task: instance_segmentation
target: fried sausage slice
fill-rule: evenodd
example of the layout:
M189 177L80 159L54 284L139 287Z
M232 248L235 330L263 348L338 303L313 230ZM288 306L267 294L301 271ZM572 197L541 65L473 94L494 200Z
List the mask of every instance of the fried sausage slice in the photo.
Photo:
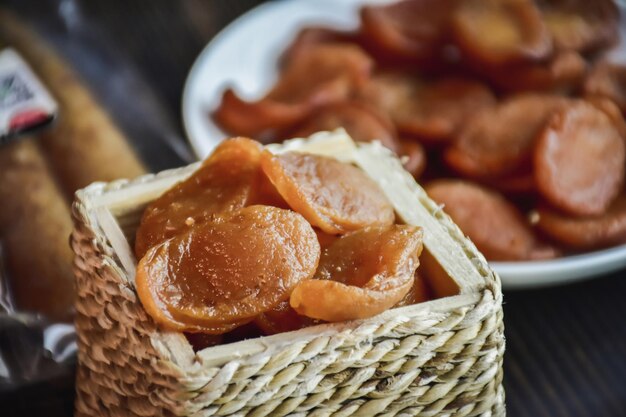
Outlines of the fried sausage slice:
M373 66L373 60L355 44L322 44L311 48L287 65L281 74L279 80L267 96L256 102L248 102L241 99L231 90L226 90L222 98L222 102L214 114L214 117L220 126L233 134L257 137L265 139L300 122L317 106L346 99L368 79Z
M624 140L626 140L626 122L622 113L617 105L614 101L605 97L599 96L590 96L585 99L597 108L602 111L610 118L614 125L617 129Z
M582 0L544 0L538 2L545 23L553 39L555 48L559 50L566 50L584 52L588 52L611 45L617 41L619 36L619 9L613 0L596 0L592 1Z
M450 140L458 129L467 118L479 109L491 108L496 102L495 97L487 87L479 82L468 79L450 77L432 81L419 90L415 97L394 110L399 130L403 133L436 142L446 142Z
M610 246L626 242L626 195L622 194L614 201L604 214L597 216L587 217L571 216L558 211L546 205L538 206L536 227L542 232L556 241L572 249L581 250L587 250Z
M290 137L307 137L314 133L321 131L331 131L341 127L345 129L352 139L362 142L370 142L378 139L382 144L393 151L397 151L397 143L395 129L392 123L384 116L380 114L373 108L365 104L354 101L346 102L336 103L321 107L313 114L294 132L290 134Z
M625 143L620 134L618 129L606 114L591 104L580 100L569 104L556 112L540 135L534 152L534 163L537 186L542 196L555 206L573 215L590 216L602 214L620 192L623 183L626 158Z
M411 73L396 71L387 71L374 74L359 92L359 99L377 108L388 115L396 125L401 124L402 119L410 115L406 108L415 100L418 93L425 85L424 80Z
M389 72L380 74L373 77L371 82L363 89L363 99L379 107L389 115L402 134L410 136L416 136L425 141L437 143L448 142L464 121L472 114L480 109L492 107L496 101L495 97L487 87L479 82L468 78L454 77L446 77L435 80L427 81L410 74Z
M464 125L452 146L445 151L444 156L445 161L455 170L467 176L482 178L511 174L530 162L536 137L547 122L553 111L565 103L567 99L556 96L533 94L526 94L511 97L493 109L486 109L477 113Z
M317 26L303 28L298 34L294 40L282 55L280 59L282 66L288 65L302 54L307 54L312 49L322 44L351 43L358 44L358 39L356 34L351 32L345 32L325 27Z
M552 51L552 44L550 35L542 19L539 11L532 0L465 0L460 2L452 18L452 27L456 43L471 60L484 65L501 65L514 62L526 62L546 58Z
M502 67L494 67L484 71L487 78L501 89L510 92L522 91L569 92L577 90L584 80L587 70L587 63L581 55L574 51L563 51L545 61L507 65Z
M314 102L327 100L332 101L343 95L343 82L330 82L324 86L307 101L298 103L284 103L267 97L255 102L248 102L237 95L234 90L230 89L225 90L222 96L221 103L213 115L213 117L220 127L229 134L255 137L265 143L270 142L277 133L292 126L305 118L314 107Z
M381 62L407 62L425 64L430 64L439 57L441 47L446 41L450 16L454 8L455 0L404 0L386 5L376 6L366 6L361 9L361 35L371 51L380 58Z
M264 172L290 207L302 215L314 226L329 234L338 234L372 225L391 225L394 221L395 217L393 208L378 185L361 170L353 166L328 157L292 152L274 155L265 150L261 163Z
M136 234L135 245L135 253L138 260L151 248L170 238L186 231L195 224L203 223L218 213L237 210L248 204L253 196L255 184L262 173L260 167L261 145L254 141L246 138L232 138L221 143L212 154L191 177L177 184L149 205L144 212Z
M497 261L531 260L540 245L534 235L532 230L518 209L497 193L484 187L463 180L437 180L427 185L426 190L430 197L438 203L443 205L444 210L485 256L488 260Z
M220 334L240 325L286 300L297 283L313 277L320 257L320 247L313 229L302 216L292 211L266 206L251 206L196 227L153 248L141 259L137 268L136 286L139 297L148 314L158 323L169 329L182 331Z
M394 225L390 227L371 227L352 232L341 237L330 246L324 250L315 279L303 281L297 285L290 297L290 305L301 315L332 322L372 317L399 303L411 289L414 282L413 278L419 263L419 258L422 248L422 231L419 227L404 225Z

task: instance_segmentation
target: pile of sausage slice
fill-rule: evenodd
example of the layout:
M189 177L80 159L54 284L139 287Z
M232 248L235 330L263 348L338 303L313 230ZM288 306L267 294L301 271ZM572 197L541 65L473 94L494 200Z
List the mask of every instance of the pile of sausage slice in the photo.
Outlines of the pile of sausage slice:
M281 56L279 80L265 97L253 103L240 99L232 88L225 91L220 107L211 115L224 130L232 134L245 134L268 143L342 127L357 141L379 141L401 157L405 165L490 260L523 261L552 258L626 243L626 194L624 185L626 130L626 67L605 57L618 46L620 10L612 0L462 0L404 0L395 3L362 7L359 28L349 33L322 27L305 27Z

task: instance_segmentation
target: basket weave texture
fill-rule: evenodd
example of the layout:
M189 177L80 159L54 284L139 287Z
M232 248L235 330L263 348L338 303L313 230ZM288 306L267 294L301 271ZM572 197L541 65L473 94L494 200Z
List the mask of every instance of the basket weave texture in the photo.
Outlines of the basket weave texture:
M191 167L127 181L93 185L79 192L73 208L75 227L71 243L76 254L75 269L77 283L76 322L79 345L76 410L76 416L452 416L501 416L505 415L502 370L504 343L501 290L499 279L454 224L433 205L431 209L450 235L462 245L485 280L481 290L455 303L444 299L388 311L371 319L319 326L296 332L211 348L194 353L181 335L163 332L146 313L139 300L122 262L104 231L91 201L108 193L152 182L159 178L188 175Z

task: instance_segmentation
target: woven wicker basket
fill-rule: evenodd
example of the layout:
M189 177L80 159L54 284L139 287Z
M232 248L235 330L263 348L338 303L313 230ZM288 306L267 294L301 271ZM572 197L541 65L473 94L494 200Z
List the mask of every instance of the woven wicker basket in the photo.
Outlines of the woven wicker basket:
M144 310L133 287L135 260L131 250L134 233L144 206L172 185L189 175L197 165L127 181L94 184L79 192L73 208L76 226L72 237L78 291L76 324L79 341L76 412L78 416L308 416L453 416L501 416L505 414L502 369L504 346L500 282L481 254L403 169L398 159L377 143L356 145L343 132L317 134L311 140L294 140L284 145L272 145L272 151L299 150L330 155L356 164L382 186L403 221L425 228L425 253L421 258L444 278L431 283L439 299L416 305L394 309L367 320L316 326L298 331L208 348L195 353L182 334L161 331Z

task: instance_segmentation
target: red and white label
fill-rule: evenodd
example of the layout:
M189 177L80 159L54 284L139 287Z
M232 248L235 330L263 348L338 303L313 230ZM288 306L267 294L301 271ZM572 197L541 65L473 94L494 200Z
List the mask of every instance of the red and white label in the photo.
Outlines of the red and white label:
M0 51L0 144L20 135L45 126L51 122L56 116L58 108L57 104L45 87L20 55L14 49L8 48Z

